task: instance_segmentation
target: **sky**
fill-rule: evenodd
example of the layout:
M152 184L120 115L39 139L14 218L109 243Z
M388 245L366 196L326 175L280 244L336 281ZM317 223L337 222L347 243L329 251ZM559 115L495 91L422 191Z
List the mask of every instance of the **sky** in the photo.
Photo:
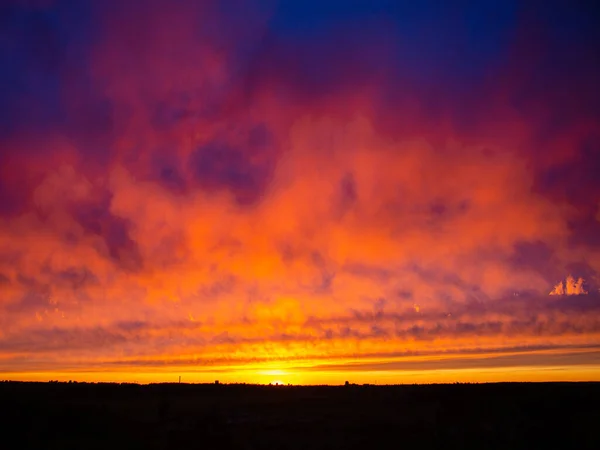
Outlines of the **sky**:
M177 381L315 384L583 380L600 380L600 31L598 11L584 1L189 0L4 0L0 7L0 380Z

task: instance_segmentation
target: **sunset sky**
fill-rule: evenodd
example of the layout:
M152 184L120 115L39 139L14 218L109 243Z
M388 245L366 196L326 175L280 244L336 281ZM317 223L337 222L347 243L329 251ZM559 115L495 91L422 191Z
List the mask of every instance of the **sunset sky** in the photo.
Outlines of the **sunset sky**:
M600 380L600 41L599 14L584 1L282 0L2 0L0 8L0 379L33 380L176 381L317 384L530 380Z

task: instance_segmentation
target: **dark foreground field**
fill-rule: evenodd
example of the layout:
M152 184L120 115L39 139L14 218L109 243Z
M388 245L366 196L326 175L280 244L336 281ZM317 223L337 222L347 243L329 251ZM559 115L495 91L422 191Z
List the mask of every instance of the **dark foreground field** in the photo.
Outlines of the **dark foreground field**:
M501 449L600 448L600 383L496 384L470 385L303 387L280 386L163 384L146 386L106 384L28 383L0 382L0 448L81 449L274 449L301 449L452 448Z

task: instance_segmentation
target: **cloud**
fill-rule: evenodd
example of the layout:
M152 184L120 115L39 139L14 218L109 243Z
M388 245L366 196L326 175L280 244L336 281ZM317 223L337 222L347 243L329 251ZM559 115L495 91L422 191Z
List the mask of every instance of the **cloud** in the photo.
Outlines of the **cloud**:
M564 11L558 7L537 17L512 3L500 11L502 20L485 32L474 19L472 32L485 38L472 40L457 24L463 12L447 8L433 11L376 3L362 25L363 7L349 8L342 17L314 3L275 6L242 2L182 1L172 5L153 0L142 8L120 2L47 2L43 8L13 1L2 32L0 91L0 217L1 352L6 365L33 352L51 365L157 361L335 360L372 354L391 355L405 349L436 354L477 346L482 352L497 347L587 345L598 339L598 277L600 254L596 242L600 188L595 176L600 102L593 88L599 68L593 56L595 30L585 21L586 11L565 12L566 32L553 23ZM321 16L306 15L292 26L289 14L294 8L316 10ZM463 11L483 20L491 14L483 7ZM570 272L573 278L553 290L556 281ZM548 292L589 295L548 296Z
M584 295L588 294L584 287L584 278L579 277L576 281L570 274L566 279L564 283L562 281L554 287L554 288L550 293L550 295Z

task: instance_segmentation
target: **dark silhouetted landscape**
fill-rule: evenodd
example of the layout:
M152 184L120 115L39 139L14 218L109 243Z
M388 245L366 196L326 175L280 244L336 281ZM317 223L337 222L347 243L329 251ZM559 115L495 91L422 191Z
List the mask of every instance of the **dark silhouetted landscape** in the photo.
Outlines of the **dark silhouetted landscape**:
M362 385L330 386L298 386L157 384L149 385L123 384L2 382L0 386L2 411L3 449L12 442L13 448L68 449L310 449L434 448L521 449L543 448L600 449L600 383L518 383L384 386Z

